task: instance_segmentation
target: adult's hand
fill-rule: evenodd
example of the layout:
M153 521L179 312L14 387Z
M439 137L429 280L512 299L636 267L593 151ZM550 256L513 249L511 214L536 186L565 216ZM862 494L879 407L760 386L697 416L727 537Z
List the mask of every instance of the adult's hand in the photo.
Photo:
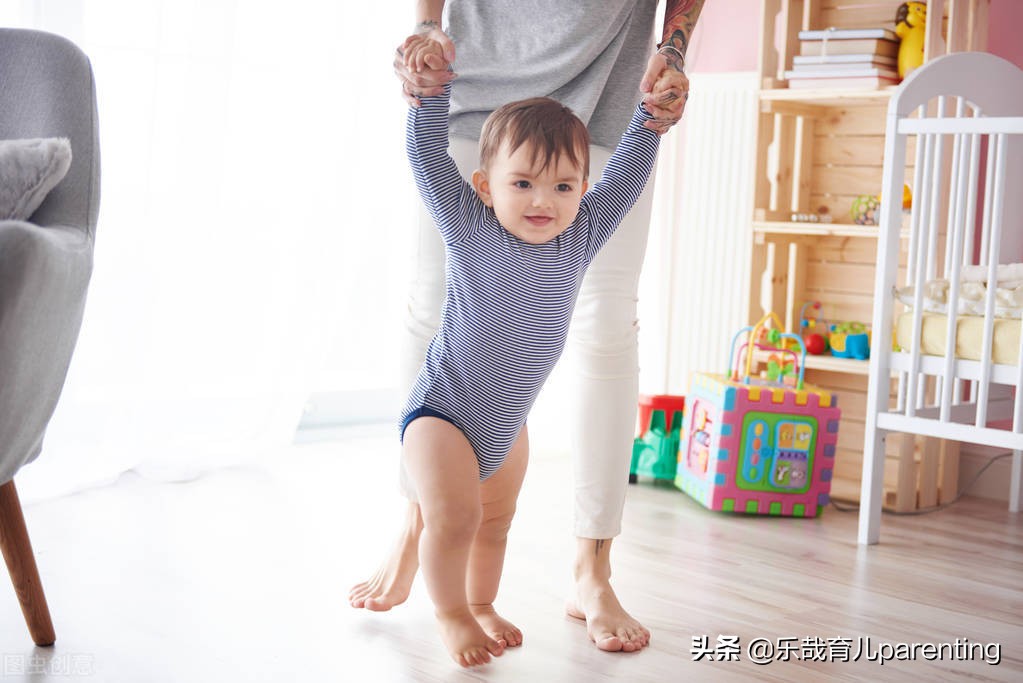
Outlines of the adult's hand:
M688 96L689 82L683 70L684 62L680 53L674 47L664 46L648 60L648 65L641 82L641 91L646 94L643 100L643 105L653 118L643 125L659 134L665 133L681 119Z
M436 22L423 22L417 28L417 32L410 36L396 49L393 64L394 72L401 83L402 95L410 106L417 107L421 105L419 98L425 96L436 96L442 94L444 85L454 79L456 75L450 69L450 64L455 60L455 49L453 43ZM421 37L426 37L439 43L443 49L444 63L431 55L420 61L419 69L406 64L406 50Z

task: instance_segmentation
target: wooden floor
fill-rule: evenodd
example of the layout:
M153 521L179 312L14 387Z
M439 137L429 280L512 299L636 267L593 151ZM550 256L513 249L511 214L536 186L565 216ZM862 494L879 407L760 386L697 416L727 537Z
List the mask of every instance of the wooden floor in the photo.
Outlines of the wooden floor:
M855 544L856 515L828 509L820 519L802 520L733 516L707 512L676 490L644 484L630 487L623 534L615 544L615 583L627 607L653 631L652 646L639 654L601 654L587 641L583 625L563 615L571 558L569 468L563 456L539 453L531 463L512 536L499 610L523 628L526 644L476 671L458 671L440 646L423 586L417 582L409 602L383 615L353 610L344 601L349 585L369 574L389 545L401 511L392 476L395 450L391 429L346 440L299 445L257 466L218 472L188 483L164 484L126 475L117 485L27 506L26 514L57 632L57 645L47 649L32 648L11 588L0 590L0 679L35 681L505 681L509 682L674 681L858 681L1023 680L1023 520L991 502L967 499L945 511L921 517L884 517L882 545L862 549ZM866 644L873 658L881 644L960 644L959 660L925 661L919 648L916 661L798 661L814 654L833 660ZM747 648L758 643L791 648L789 661L751 662ZM728 656L728 642L738 642L738 661L694 660L694 645L705 639L710 655Z

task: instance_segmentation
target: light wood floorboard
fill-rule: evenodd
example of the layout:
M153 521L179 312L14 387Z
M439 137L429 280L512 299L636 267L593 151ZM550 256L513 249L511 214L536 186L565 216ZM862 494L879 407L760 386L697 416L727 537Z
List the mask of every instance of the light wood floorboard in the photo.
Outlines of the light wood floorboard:
M370 574L391 543L402 512L393 477L396 449L390 429L337 442L306 443L252 466L220 471L186 483L159 483L126 474L116 485L26 506L26 516L58 638L54 648L33 648L11 588L0 589L0 679L33 681L543 681L889 681L1023 681L1023 520L995 503L969 498L945 511L921 517L885 517L881 545L863 549L855 544L856 515L829 508L821 518L806 520L736 516L708 512L676 490L643 483L630 487L622 535L614 545L615 584L626 607L654 633L650 648L637 654L601 654L588 642L583 624L564 615L572 555L569 464L558 454L539 454L531 463L512 534L498 610L523 628L526 643L480 670L460 671L441 648L424 588L417 579L410 601L388 613L369 613L346 606L348 586ZM758 667L744 650L752 640L851 638L853 650L867 636L874 643L999 643L1001 663L990 666L977 651L973 661L829 662L779 661ZM741 661L693 661L693 640L703 635L712 649L720 636L738 636Z

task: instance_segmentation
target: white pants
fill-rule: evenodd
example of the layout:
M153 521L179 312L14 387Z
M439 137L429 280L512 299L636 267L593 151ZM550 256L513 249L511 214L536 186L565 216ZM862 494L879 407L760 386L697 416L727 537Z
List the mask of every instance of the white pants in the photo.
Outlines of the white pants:
M582 538L605 539L619 535L636 421L638 389L637 288L649 230L653 185L652 177L641 197L591 265L584 278L569 333L566 354L572 354L574 374L568 424L572 434L575 507L575 535ZM415 239L401 373L407 389L411 387L439 324L445 293L445 250L438 232L425 208L421 206ZM449 150L462 174L467 180L478 164L478 141L452 136ZM611 153L605 148L592 146L590 174L591 182L598 180ZM414 491L402 467L402 491L411 500L415 499Z

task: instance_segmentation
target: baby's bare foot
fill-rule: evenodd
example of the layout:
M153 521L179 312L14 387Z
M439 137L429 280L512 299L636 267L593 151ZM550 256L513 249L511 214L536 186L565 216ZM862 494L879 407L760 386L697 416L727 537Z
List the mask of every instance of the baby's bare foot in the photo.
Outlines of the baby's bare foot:
M420 530L411 520L389 557L370 580L357 584L351 588L348 596L351 607L362 608L374 611L386 611L403 602L408 598L412 582L419 567L418 554L418 543Z
M487 635L468 609L462 609L448 614L436 613L442 639L453 659L461 666L466 667L478 666L490 662L491 656L500 656L504 650L504 644L491 638Z
M586 621L588 635L600 650L630 652L639 651L649 643L650 635L649 631L627 613L619 602L609 582L596 579L580 578L577 583L577 599L566 606L567 613L571 616Z
M507 647L515 647L521 645L523 641L522 632L513 624L496 613L492 603L483 605L470 605L469 609L473 616L485 632L494 640L503 641Z

